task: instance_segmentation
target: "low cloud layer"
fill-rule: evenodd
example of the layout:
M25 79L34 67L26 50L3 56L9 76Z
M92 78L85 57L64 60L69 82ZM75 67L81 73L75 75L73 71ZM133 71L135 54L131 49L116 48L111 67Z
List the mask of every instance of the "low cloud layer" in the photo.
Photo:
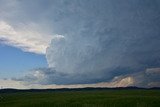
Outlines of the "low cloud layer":
M95 84L79 84L67 85L63 85L49 84L51 85L47 84L31 83L30 82L22 81L11 79L0 80L0 86L4 86L0 88L8 88L23 89L49 89L64 88L78 88L93 87L112 87L110 88L115 87L121 87L132 86L133 84L133 79L131 77L127 77L125 78L124 78L120 80L116 80L109 82L103 82Z
M134 78L135 82L134 84L137 86L142 87L160 87L160 77L159 79L160 75L160 68L149 68L144 71L142 71L132 75L132 78Z
M107 81L105 81L106 74L104 77L104 80L101 79L103 78L98 78L94 75L96 74L91 74L83 73L83 75L79 75L76 73L72 73L70 74L66 73L62 73L58 72L53 68L39 68L32 71L28 74L23 77L16 79L18 78L12 78L13 81L18 81L23 83L23 85L27 87L28 86L33 85L33 86L38 84L44 86L49 86L56 85L57 87L61 86L65 87L78 88L79 86L82 87L122 87L131 86L144 87L148 88L149 87L160 87L160 77L159 79L160 73L160 68L149 68L143 71L138 72L134 72L130 74L121 75L115 76L111 79ZM98 81L98 80L102 80L102 81ZM55 87L51 87L49 88L53 88Z
M33 20L37 19L36 21L40 23L40 25L44 25L48 24L49 28L53 29L49 32L53 32L60 35L52 39L52 40L46 51L46 57L49 67L47 68L40 68L33 70L31 74L29 74L22 78L18 79L20 81L27 81L28 83L49 84L90 84L106 82L111 84L114 81L118 81L114 83L122 84L118 86L134 85L146 87L155 86L160 86L159 83L160 81L157 76L152 74L159 72L160 62L160 29L160 2L157 0L152 1L150 0L142 0L144 1L136 0L94 0L80 1L72 0L68 1L64 0L54 0L50 3L46 4L48 8L46 9L38 8L44 3L35 1L33 2L38 5L34 6L41 11L39 15L32 17ZM30 5L30 1L26 2L17 2L23 7L25 3ZM33 11L33 13L30 10L24 12L27 14L31 12L32 16L37 10ZM43 44L45 42L39 42ZM124 85L124 80L126 82ZM33 8L32 6L29 7Z

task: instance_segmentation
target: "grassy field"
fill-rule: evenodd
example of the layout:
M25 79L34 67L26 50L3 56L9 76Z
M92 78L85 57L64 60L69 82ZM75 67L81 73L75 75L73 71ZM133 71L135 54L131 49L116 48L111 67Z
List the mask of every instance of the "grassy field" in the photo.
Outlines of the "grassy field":
M100 91L75 91L55 92L26 92L6 93L0 94L1 98L0 99L0 107L160 107L160 90L103 90Z

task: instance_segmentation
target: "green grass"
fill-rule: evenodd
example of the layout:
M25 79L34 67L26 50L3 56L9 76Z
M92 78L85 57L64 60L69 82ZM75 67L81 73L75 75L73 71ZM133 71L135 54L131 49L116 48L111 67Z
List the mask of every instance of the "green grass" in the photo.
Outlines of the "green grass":
M76 91L56 92L24 92L10 93L6 94L6 93L0 95L2 97L0 100L0 107L160 107L160 91L158 90L105 90L101 91Z

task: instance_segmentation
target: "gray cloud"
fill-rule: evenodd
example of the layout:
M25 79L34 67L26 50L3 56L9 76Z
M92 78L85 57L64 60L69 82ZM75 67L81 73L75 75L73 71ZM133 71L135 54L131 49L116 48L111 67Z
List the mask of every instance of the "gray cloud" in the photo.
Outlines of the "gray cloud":
M97 74L96 76L95 73L92 73L88 74L88 72L84 73L72 73L58 72L54 69L56 68L38 68L33 70L32 71L23 77L19 78L12 78L12 80L19 81L23 81L28 83L29 84L41 84L45 85L50 84L59 84L57 85L64 84L86 84L93 83L102 82L102 79L105 80L106 76L103 76L98 73ZM89 75L94 75L92 76Z
M156 68L160 67L160 48L157 46L160 46L160 30L159 32L160 24L160 2L157 0L152 1L150 0L145 0L141 1L137 0L100 0L91 0L83 1L69 0L71 1L63 0L55 0L46 2L47 8L39 8L42 4L39 2L36 6L34 6L29 9L24 9L25 13L34 16L30 18L27 15L27 21L38 19L34 22L40 22L40 25L47 25L50 30L50 32L54 32L54 34L59 34L64 36L59 38L54 38L47 49L46 56L48 62L49 68L39 69L42 73L45 79L40 80L42 84L78 84L103 82L107 82L111 81L116 77L129 75L137 75L132 77L134 77L136 85L140 85L142 86L146 85L145 81L142 83L137 74L142 74L144 81L147 75L143 75L144 71L149 68ZM35 17L33 14L42 10L42 12ZM38 8L30 13L30 12L34 7ZM24 6L24 2L18 2L23 6ZM156 77L150 77L150 80L152 80ZM157 82L151 84L156 84L160 81L158 79ZM29 4L31 2L25 1Z
M33 71L21 78L12 78L12 81L18 81L18 83L21 82L25 87L38 85L46 86L50 86L50 88L55 88L54 87L56 82L57 85L55 86L60 87L70 87L74 88L79 87L123 87L130 86L147 87L145 88L152 87L160 87L160 80L159 75L160 77L160 68L149 68L143 71L130 74L121 75L115 76L111 80L107 82L104 79L104 82L98 82L97 84L97 79L102 80L102 76L101 78L96 78L95 74L87 74L79 75L76 73L69 74L56 72L54 68L40 68L33 70ZM91 81L92 79L92 82L91 83L87 81ZM106 77L105 75L104 78ZM52 86L53 84L53 87Z
M159 49L160 41L159 31L160 23L159 17L160 9L156 6L160 4L156 1L132 1L126 0L128 1L94 1L85 3L81 2L68 2L68 4L61 3L62 6L61 11L63 13L60 19L55 23L62 26L58 26L57 29L63 30L62 34L65 38L57 39L53 39L48 49L46 54L48 63L50 67L55 67L57 72L65 73L69 75L76 74L75 78L83 76L83 79L78 81L78 83L84 83L81 81L83 80L88 83L96 82L109 81L116 76L131 74L143 71L148 68L153 67L159 67L160 63L159 61L160 57L160 47ZM73 84L75 81L73 78Z
M137 86L142 87L160 87L160 77L159 79L160 75L160 68L147 68L147 69L138 73L133 74L132 77L134 78L135 82L134 84Z

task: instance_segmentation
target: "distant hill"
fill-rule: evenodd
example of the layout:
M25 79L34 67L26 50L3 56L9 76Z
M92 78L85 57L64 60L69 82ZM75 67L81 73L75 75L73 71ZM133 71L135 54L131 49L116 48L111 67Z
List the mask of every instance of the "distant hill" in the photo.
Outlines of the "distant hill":
M81 88L67 88L53 89L8 89L10 88L6 89L0 89L0 93L8 93L23 92L53 92L56 91L54 92L67 91L90 91L94 90L92 91L97 90L125 90L123 89L128 90L138 90L142 89L149 90L160 90L160 87L145 88L135 87L136 86L133 86L129 87L123 87L109 88L101 88L99 87L95 88L91 87Z

